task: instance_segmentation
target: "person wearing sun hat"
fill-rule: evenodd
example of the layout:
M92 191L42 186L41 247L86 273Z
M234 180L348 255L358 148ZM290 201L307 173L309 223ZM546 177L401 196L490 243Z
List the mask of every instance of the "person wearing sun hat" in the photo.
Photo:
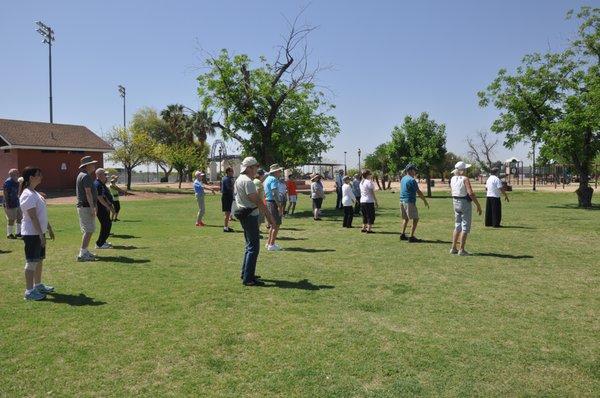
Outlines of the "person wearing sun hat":
M271 224L271 228L269 230L269 237L266 245L267 251L278 251L282 249L276 242L277 237L280 226L282 223L282 215L280 211L279 179L283 170L283 168L277 164L271 164L268 177L265 179L263 184L265 193L266 203L266 207L276 224Z
M242 283L246 286L255 286L264 284L255 273L257 261L260 250L260 238L258 218L259 213L263 213L271 225L277 224L271 213L267 209L259 196L255 185L253 181L256 175L258 167L258 161L253 157L246 157L241 164L241 173L234 184L235 199L237 207L235 215L239 221L244 231L244 237L246 242L244 255L241 272Z
M471 202L475 203L479 216L482 212L481 207L473 190L468 177L465 175L467 170L471 165L461 161L456 163L455 168L452 172L454 175L450 181L455 219L455 227L453 233L453 241L450 253L465 256L472 255L465 250L466 241L471 228L472 208Z
M400 237L401 240L408 240L409 243L417 243L422 241L414 236L418 224L419 218L418 210L416 204L417 195L422 199L426 207L429 208L427 200L421 191L415 178L417 167L410 162L405 169L406 174L402 178L400 183L401 187L400 199L401 213L403 224L402 233ZM409 220L412 220L412 224L410 237L405 236Z
M313 216L314 220L321 220L321 208L323 200L325 196L325 192L321 180L321 176L319 173L315 173L310 177L311 185L311 196L313 208Z
M97 192L94 188L94 179L92 176L95 172L97 161L90 156L85 156L81 159L79 169L80 171L77 177L76 182L77 209L80 227L82 234L82 241L79 253L77 257L77 261L95 261L95 257L88 249L92 236L95 231L95 222L97 211L96 205L97 201Z

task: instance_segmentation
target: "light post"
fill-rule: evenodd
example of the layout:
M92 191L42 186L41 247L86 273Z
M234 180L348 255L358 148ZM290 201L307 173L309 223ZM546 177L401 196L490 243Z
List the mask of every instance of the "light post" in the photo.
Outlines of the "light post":
M344 151L344 174L347 175L347 166L346 159L347 151Z
M50 119L50 123L53 123L53 108L52 85L52 58L51 54L52 42L55 41L53 28L52 29L40 21L36 21L37 26L39 27L35 30L44 38L43 43L48 44L49 54L49 99Z
M358 152L358 168L360 174L361 172L361 150L359 147Z
M123 98L123 124L124 130L126 127L126 90L124 86L120 85L118 85L118 89L120 97Z
M222 158L223 153L223 149L221 146L219 149L219 174L222 175L222 163L223 159Z

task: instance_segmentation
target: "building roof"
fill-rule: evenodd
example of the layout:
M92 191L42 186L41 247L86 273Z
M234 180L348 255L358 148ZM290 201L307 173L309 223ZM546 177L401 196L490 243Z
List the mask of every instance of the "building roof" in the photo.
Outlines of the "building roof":
M0 149L34 149L57 150L71 150L97 152L110 152L114 150L112 146L84 126L13 120L7 119L0 119Z

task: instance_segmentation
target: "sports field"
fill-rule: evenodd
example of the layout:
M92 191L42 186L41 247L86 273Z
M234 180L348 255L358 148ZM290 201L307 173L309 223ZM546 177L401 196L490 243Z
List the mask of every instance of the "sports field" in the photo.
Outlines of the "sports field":
M194 228L196 206L192 194L177 199L124 202L121 222L114 224L113 250L97 251L101 261L86 263L75 262L80 236L74 205L52 205L49 209L58 239L49 243L44 282L56 287L56 294L41 302L23 301L23 243L1 239L0 264L0 396L283 396L336 397L465 396L600 396L600 211L575 209L575 194L514 192L504 208L504 229L485 229L479 216L467 247L476 256L459 257L448 254L453 223L451 200L441 196L430 199L430 211L420 205L421 221L417 235L427 242L414 244L399 241L399 214L396 194L381 192L375 235L341 228L341 213L328 209L322 222L315 223L310 217L308 196L301 196L298 215L285 219L280 242L285 252L261 252L257 270L267 287L243 287L239 278L243 247L243 233L222 233L219 196L207 195L207 228ZM333 208L332 194L325 200L324 208Z

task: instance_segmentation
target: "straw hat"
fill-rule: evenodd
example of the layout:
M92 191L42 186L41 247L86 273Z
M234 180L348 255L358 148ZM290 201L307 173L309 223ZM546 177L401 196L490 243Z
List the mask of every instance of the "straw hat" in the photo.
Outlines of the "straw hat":
M85 156L81 158L79 168L82 168L88 165L98 163L98 161L94 160L93 159L91 156Z
M316 180L321 178L321 175L318 173L313 174L310 178L310 181L316 181Z
M270 166L269 173L277 172L278 171L282 171L283 169L279 164L275 163Z

